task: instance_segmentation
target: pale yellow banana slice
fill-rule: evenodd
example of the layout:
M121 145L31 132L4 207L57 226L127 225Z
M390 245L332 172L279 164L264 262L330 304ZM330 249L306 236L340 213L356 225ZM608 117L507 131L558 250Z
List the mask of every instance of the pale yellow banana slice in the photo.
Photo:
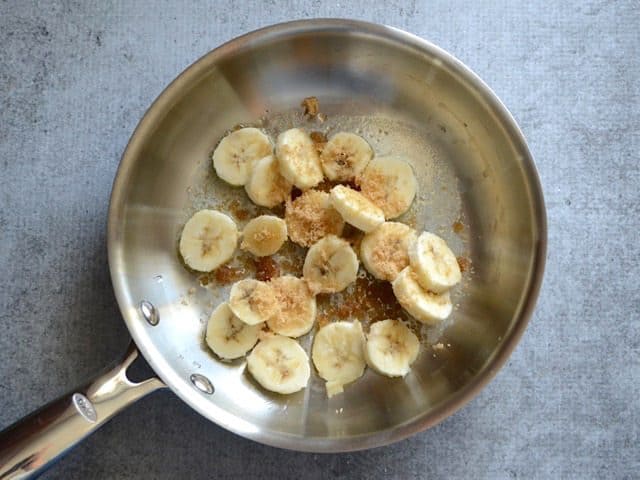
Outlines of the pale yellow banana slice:
M182 232L179 244L179 249L186 265L195 270L203 272L212 271L227 261L232 257L238 243L238 232L234 221L226 215L220 212L212 210L200 210L187 221Z
M417 182L412 168L407 162L395 157L377 157L370 162L357 180L362 194L383 210L386 219L393 219L405 213L410 207L416 194Z
M341 291L356 280L359 264L357 256L348 242L333 235L328 235L317 242L308 250L303 267L303 276L312 291L316 293L333 293Z
M373 150L369 144L361 137L353 133L339 132L332 136L324 147L321 155L320 160L324 174L329 180L336 181L347 181L359 176L373 157Z
M265 156L272 154L273 150L273 145L269 137L257 128L241 128L223 138L216 148L212 156L213 165L217 174L221 179L234 186L241 186L246 184L250 176L254 163Z
M385 221L384 212L359 192L343 185L338 185L333 187L330 193L331 204L341 215L346 222L365 232L370 232Z
M416 276L411 267L406 267L399 274L392 284L393 291L400 305L412 316L420 322L430 325L435 325L449 317L452 311L452 304L450 298L449 291L439 294L428 291L422 288L418 282Z
M294 128L281 133L277 138L276 147L276 154L282 175L291 183L303 190L316 186L323 180L323 176L318 153L314 144L308 133L303 130L298 128Z
M436 235L428 232L423 232L409 250L409 255L411 267L419 283L425 289L437 293L445 292L459 282L461 278L461 272L456 257L443 239Z
M396 222L385 222L377 228L364 236L360 246L360 257L366 270L379 280L394 281L400 271L409 265L408 249L416 240L416 234L413 229L404 224Z
M241 357L247 353L257 342L259 333L261 329L261 325L248 325L236 317L231 310L226 302L219 305L212 313L209 319L206 332L205 341L211 350L222 359L229 360Z
M272 208L283 203L289 196L293 185L281 175L276 157L269 155L256 161L250 176L245 186L245 190L251 201L257 205Z
M256 325L267 321L279 312L279 305L272 286L267 283L253 279L244 279L234 283L230 291L229 306L234 315L248 325Z
M249 221L244 229L240 248L249 252L257 257L273 255L279 250L287 239L287 229L286 222L282 219L278 217L270 215L261 215Z
M387 319L372 324L368 333L365 351L366 358L368 365L381 374L391 377L404 377L410 370L411 365L417 357L419 352L419 339L401 321Z
M317 309L315 297L304 280L293 276L286 275L274 278L268 283L273 287L279 307L279 313L267 321L267 324L272 331L281 335L295 338L304 335L310 331L315 321Z
M291 202L286 203L285 220L289 237L293 242L307 248L328 234L340 235L344 227L344 221L340 214L331 205L329 193L313 190L308 190Z
M247 358L247 368L256 381L267 390L282 394L290 394L298 391L306 387L310 376L310 369L308 356L301 346L293 339L277 335L270 335L260 341Z
M360 322L356 320L351 322L347 321L340 321L326 325L319 330L314 339L312 350L312 358L319 375L326 380L326 391L329 398L336 394L343 392L345 385L354 381L362 376L366 365L364 353L365 338Z

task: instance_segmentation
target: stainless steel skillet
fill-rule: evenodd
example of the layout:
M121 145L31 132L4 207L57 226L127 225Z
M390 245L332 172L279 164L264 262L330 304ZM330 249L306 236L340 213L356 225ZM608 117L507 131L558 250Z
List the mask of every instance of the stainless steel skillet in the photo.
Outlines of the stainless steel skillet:
M434 425L464 405L489 381L506 360L525 329L541 283L546 247L545 209L540 184L524 138L508 111L477 76L448 53L417 37L389 27L344 20L313 20L285 23L244 35L214 50L187 69L160 95L137 127L124 154L113 186L108 223L108 246L111 275L120 309L135 343L119 365L0 434L0 479L25 477L40 470L128 404L165 385L204 416L230 431L266 444L304 451L332 452L362 449L391 443ZM200 288L194 275L185 270L176 256L176 241L182 226L193 210L204 207L223 208L245 202L242 191L234 190L213 178L208 158L212 148L232 125L257 123L271 133L302 123L307 128L324 131L353 130L367 138L378 153L400 153L412 163L420 184L418 199L404 220L439 233L472 264L455 296L456 309L445 329L425 333L425 346L410 375L395 381L369 372L340 396L327 400L322 383L315 376L306 390L290 396L269 395L256 386L245 372L243 362L225 364L214 360L202 345L204 323L210 310L225 294L224 289ZM139 350L159 377L133 384L125 372ZM318 96L326 122L304 120L298 111L301 98ZM434 340L446 347L435 350L428 345Z

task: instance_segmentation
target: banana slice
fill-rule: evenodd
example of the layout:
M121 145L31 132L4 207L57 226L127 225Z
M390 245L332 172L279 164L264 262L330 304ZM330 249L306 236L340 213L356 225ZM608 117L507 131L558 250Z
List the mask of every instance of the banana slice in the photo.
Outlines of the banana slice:
M310 376L310 369L308 356L301 346L293 339L277 335L271 335L260 341L247 358L247 368L256 381L267 390L282 394L290 394L298 391L306 387Z
M320 160L323 172L328 179L334 181L346 181L351 180L360 175L372 158L374 153L370 145L361 137L352 133L340 132L332 136L324 148L321 155Z
M379 280L394 281L400 271L409 265L408 249L416 240L416 232L405 224L394 222L385 222L376 229L364 236L360 246L360 257L367 271Z
M356 320L352 322L342 321L329 324L320 329L315 337L312 349L312 356L313 362L320 376L326 380L326 391L329 398L338 393L342 393L345 385L354 381L363 375L366 364L364 354L365 339L360 322Z
M330 192L331 205L338 211L346 222L365 232L370 232L385 221L384 212L359 192L343 185L336 185Z
M235 316L226 302L219 305L212 313L209 319L205 336L205 340L210 349L223 360L231 360L241 357L255 345L258 340L258 336L261 329L261 325L248 325Z
M367 166L357 181L361 188L362 194L383 210L386 219L396 218L406 212L410 207L414 199L417 188L417 182L412 168L408 163L395 157L374 158Z
M273 288L278 301L279 313L267 321L267 324L272 331L281 335L295 338L304 335L310 331L315 321L317 308L315 297L304 280L293 276L286 275L272 279L269 283Z
M229 306L234 315L248 325L256 325L264 322L271 318L279 312L279 305L272 287L267 283L253 279L245 279L237 282L233 285L230 291Z
M439 294L424 290L418 282L415 274L410 267L406 267L399 274L392 284L393 291L400 305L413 317L423 323L430 325L435 325L444 320L451 314L452 308L449 292Z
M179 249L185 263L192 269L203 272L212 271L227 261L232 257L238 243L238 232L234 221L226 215L220 212L212 210L200 210L187 221L182 232L179 244Z
M261 215L249 221L243 231L243 236L240 248L248 251L252 254L259 257L273 255L279 250L287 239L287 227L285 221L278 217L270 215Z
M418 356L420 344L418 338L401 321L387 319L372 324L368 333L365 354L368 365L381 374L391 377L404 377L410 370L411 365Z
M308 250L303 267L303 276L312 291L316 293L333 293L341 291L356 280L359 264L357 256L348 242L333 235L328 235L317 242Z
M273 153L273 144L267 135L255 128L242 128L224 137L216 148L212 156L213 166L217 174L221 179L234 186L241 186L246 184L250 176L253 165L256 161Z
M272 208L282 203L289 197L292 187L291 183L289 182L281 175L276 158L271 154L255 162L252 172L245 186L245 191L253 203L269 208Z
M309 247L325 236L331 234L340 235L344 227L344 221L340 214L331 206L330 195L324 191L308 190L291 202L286 203L285 217L289 238L294 242L304 247Z
M276 154L282 175L291 183L303 190L316 186L323 180L323 175L317 150L310 136L302 129L294 128L281 133L277 138L276 149Z
M411 267L419 283L425 289L437 293L445 292L459 282L461 278L461 274L457 259L444 240L437 235L427 232L423 232L409 250L409 255Z

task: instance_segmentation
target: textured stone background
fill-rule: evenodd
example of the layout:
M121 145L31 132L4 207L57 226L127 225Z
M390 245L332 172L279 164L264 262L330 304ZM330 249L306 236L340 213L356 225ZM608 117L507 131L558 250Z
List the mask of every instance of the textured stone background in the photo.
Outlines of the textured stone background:
M538 2L454 1L419 2L315 1L158 2L153 0L108 2L0 0L0 429L75 385L121 354L129 339L111 290L106 257L105 222L112 178L130 134L152 99L185 67L218 44L244 32L279 21L320 16L360 18L395 25L435 42L468 64L494 89L519 121L535 156L545 191L549 221L548 267L538 308L520 345L496 379L467 407L432 430L387 448L345 455L312 455L272 449L235 436L204 420L168 392L155 394L114 419L50 470L45 478L328 478L640 478L640 298L638 285L640 210L640 7L637 1L569 1L543 7Z

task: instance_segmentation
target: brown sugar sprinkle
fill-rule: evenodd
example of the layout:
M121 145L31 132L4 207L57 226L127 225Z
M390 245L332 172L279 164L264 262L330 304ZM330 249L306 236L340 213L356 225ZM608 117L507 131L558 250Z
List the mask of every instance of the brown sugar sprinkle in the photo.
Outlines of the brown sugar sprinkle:
M266 283L258 283L256 287L252 292L248 300L252 310L259 313L262 317L267 317L278 311L278 303L275 294L271 288Z
M360 176L357 180L362 194L370 200L384 212L386 217L391 217L398 212L403 211L405 206L400 203L399 196L391 194L388 190L390 185L394 186L396 182L383 173L375 169L368 169L365 175Z
M310 137L313 142L316 149L319 154L322 152L328 141L327 137L324 133L317 131L313 131L310 133Z
M344 221L338 212L330 206L329 196L327 193L314 190L308 190L295 200L287 202L285 213L285 219L289 236L292 241L302 246L309 247L322 238L330 234L340 235L344 226Z
M464 272L470 269L471 265L471 260L467 258L462 256L458 256L456 259L459 266L461 272Z
M247 209L242 207L241 203L237 200L233 200L228 204L228 209L236 219L240 221L244 221L248 219L252 214Z
M344 301L337 305L334 299L332 304L330 295L317 295L318 309L318 321L320 325L340 320L357 319L365 324L387 319L408 318L404 311L396 299L390 283L378 280L367 274L366 276L357 278L355 284L352 284L343 296Z
M291 191L290 196L291 197L291 201L293 201L297 198L301 196L303 192L301 190L294 186Z
M342 238L346 240L352 247L357 253L360 249L360 245L364 236L364 232L361 231L354 227L349 224L345 224L342 234Z
M272 330L278 331L280 326L290 328L305 320L300 320L309 316L313 307L308 300L310 292L306 283L304 280L290 276L274 277L269 283L273 288L280 310L279 315L271 318L267 323Z
M246 273L245 269L241 267L234 267L223 265L214 271L214 277L216 281L221 284L227 284L232 283L245 277Z
M319 114L319 102L316 96L307 97L302 100L301 105L304 109L304 114L310 117L314 117Z
M459 234L464 231L464 225L461 221L457 220L452 224L452 228L454 232L454 233Z
M280 275L280 270L278 264L270 257L260 257L254 259L256 280L267 281Z

